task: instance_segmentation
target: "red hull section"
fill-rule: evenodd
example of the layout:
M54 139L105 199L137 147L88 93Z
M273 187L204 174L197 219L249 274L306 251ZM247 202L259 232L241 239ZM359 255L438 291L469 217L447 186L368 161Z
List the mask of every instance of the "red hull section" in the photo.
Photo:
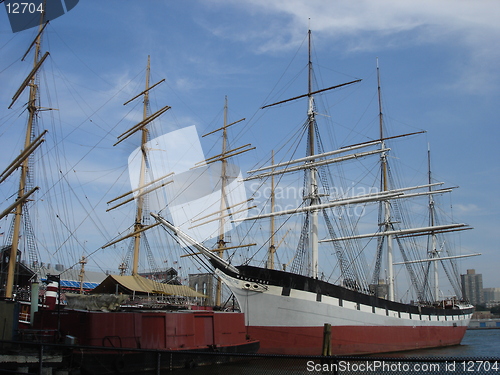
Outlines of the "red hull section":
M78 345L165 350L197 350L244 346L256 340L247 340L244 315L240 313L205 311L190 311L168 312L157 311L151 312L91 312L72 310L63 310L60 314L60 334L76 337ZM40 311L35 316L35 329L53 329L57 327L58 311Z
M432 326L428 327L380 326L332 326L332 355L349 355L403 351L444 346L458 345L465 333L466 327L444 327ZM249 335L260 340L260 353L303 355L321 355L323 335L323 327L248 327Z

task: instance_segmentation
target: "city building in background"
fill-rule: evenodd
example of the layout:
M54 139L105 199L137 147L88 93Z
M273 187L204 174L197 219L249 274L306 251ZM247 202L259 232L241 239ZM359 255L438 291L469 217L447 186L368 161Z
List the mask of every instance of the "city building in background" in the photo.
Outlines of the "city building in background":
M500 305L500 288L496 287L497 288L483 288L484 301L486 308L491 308Z
M484 303L483 286L482 274L476 274L474 269L468 269L466 274L461 275L462 289L463 297L467 300L474 305L479 305Z
M210 273L202 273L200 274L189 274L189 286L196 291L202 293L208 297L204 299L199 299L199 304L205 304L209 306L214 306L214 275Z

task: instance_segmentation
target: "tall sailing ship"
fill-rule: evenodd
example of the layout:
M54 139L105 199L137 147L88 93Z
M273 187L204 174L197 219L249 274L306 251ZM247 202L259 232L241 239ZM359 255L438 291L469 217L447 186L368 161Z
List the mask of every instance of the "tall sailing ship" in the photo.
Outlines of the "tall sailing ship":
M39 84L39 69L50 53L42 54L41 41L43 32L48 23L43 23L25 56L34 48L34 63L33 68L12 99L11 108L26 90L30 92L26 107L29 115L25 135L25 145L19 156L0 174L0 184L19 169L21 173L16 202L7 207L1 214L0 218L14 213L12 228L8 236L9 243L2 249L2 263L7 263L8 269L0 273L6 275L0 286L4 288L5 305L16 306L10 300L23 303L27 312L19 317L24 320L22 327L16 324L17 316L16 308L12 308L13 325L6 324L6 338L22 337L27 340L31 339L32 330L54 332L53 342L69 337L80 345L177 351L210 352L255 353L260 345L258 341L246 336L243 313L229 311L217 311L209 308L194 306L195 299L203 301L206 296L180 283L173 272L171 278L162 282L145 278L139 274L139 254L142 242L142 249L146 248L149 260L154 263L144 232L159 224L148 225L147 204L149 199L154 200L153 192L172 182L169 178L173 174L155 175L158 170L149 169L151 147L148 124L171 108L166 106L149 115L149 91L165 80L150 85L150 60L148 55L145 89L124 104L143 97L143 120L117 137L116 145L136 134L140 135L141 144L131 155L129 159L132 190L108 202L111 206L108 211L131 202L136 202L136 213L132 232L106 244L101 248L107 248L123 240L132 239L132 254L125 258L119 268L124 274L130 267L130 275L110 275L94 289L99 295L82 295L86 257L81 258L80 294L66 294L67 305L61 303L61 277L51 278L45 273L48 283L45 302L38 311L39 292L37 278L38 265L34 239L28 240L29 247L20 245L21 229L31 229L26 202L33 198L33 193L39 189L33 186L33 153L44 141L45 130L40 135L36 126L40 111L50 109L41 107L38 88ZM119 366L120 373L142 371L159 366L169 368L232 361L231 357L209 361L201 354L190 354L171 362L150 361L147 354L129 355L123 358L121 354L97 351L90 355L74 356L70 362L87 372L98 373ZM21 252L29 252L29 264L25 265L21 260ZM128 300L132 303L120 311L120 305ZM27 272L26 280L19 280L23 269ZM31 295L31 309L28 296L21 296L21 290ZM134 298L136 292L145 298ZM25 238L34 233L23 233Z
M442 235L471 228L462 223L441 224L438 220L434 198L452 190L438 187L443 183L433 181L429 159L428 182L417 186L400 187L393 184L393 174L390 168L388 142L405 135L387 136L384 132L378 65L377 72L380 132L375 140L330 150L324 149L316 119L318 112L315 101L317 94L358 82L352 82L314 91L311 52L311 34L309 30L308 93L266 107L305 98L308 102L307 119L301 129L306 138L306 156L277 163L253 169L244 180L271 184L270 209L257 215L236 216L243 209L238 203L224 206L216 214L231 223L254 222L264 219L270 220L271 236L261 247L268 247L267 257L254 266L251 259L236 267L233 260L203 242L207 240L189 231L198 219L194 216L189 223L176 221L169 211L169 206L152 215L188 249L209 259L217 275L235 296L245 317L248 335L260 341L260 351L267 353L320 355L322 349L324 324L331 324L331 354L360 354L398 351L454 345L461 342L475 307L462 299L456 259L479 254L454 255ZM328 181L340 181L341 173L332 178L330 169L344 163L356 163L376 156L381 165L377 187L362 194L347 196L330 187ZM294 217L301 223L295 253L291 260L278 269L275 260L277 254L275 218ZM302 198L294 208L276 210L275 179L285 182L285 175L303 173ZM374 233L361 233L365 227L356 219L350 220L345 210L357 206L367 207L374 204L378 205ZM406 202L413 199L424 199L428 210L426 226L410 227L411 221L403 211ZM395 286L395 266L406 269L414 298L402 303ZM322 252L331 254L336 262L330 277L319 270ZM439 290L438 269L444 270L453 289L452 295L444 297ZM368 271L365 255L370 246L374 255L373 271ZM225 191L225 179L221 179L219 189ZM401 262L394 261L397 248Z

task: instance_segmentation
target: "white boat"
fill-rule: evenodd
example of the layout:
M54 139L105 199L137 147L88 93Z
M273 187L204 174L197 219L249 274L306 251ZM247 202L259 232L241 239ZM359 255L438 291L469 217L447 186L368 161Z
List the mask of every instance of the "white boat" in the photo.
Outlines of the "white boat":
M237 218L222 206L215 217L235 223L270 219L272 237L263 244L269 248L268 255L259 265L251 265L250 261L238 266L223 257L224 237L219 237L217 249L210 249L204 238L197 238L183 229L194 225L195 218L189 223L170 223L167 203L165 213L151 214L165 227L172 231L183 246L195 248L210 260L218 276L235 296L245 317L248 334L261 342L260 351L266 353L320 355L322 350L324 325L331 324L331 353L345 355L389 352L454 345L461 343L475 307L462 299L456 259L479 254L454 255L441 237L446 233L470 229L465 223L438 223L434 197L449 193L452 189L436 188L442 184L431 179L429 155L428 183L417 186L401 187L392 183L388 157L392 140L403 136L385 136L384 131L379 78L378 89L380 130L378 139L331 150L323 149L316 117L315 95L357 82L351 82L313 91L311 51L309 46L309 84L307 93L266 107L303 98L308 99L308 111L302 134L307 135L306 156L253 169L245 180L269 181L272 187L269 202L271 208L266 212ZM378 186L362 194L348 196L336 194L327 186L329 167L349 161L353 161L377 157L381 166L380 171L371 175L379 175ZM274 217L303 215L295 256L279 270L275 265L276 245L274 241L275 228ZM275 210L275 177L304 172L303 196L296 206L288 209ZM379 210L374 233L362 234L364 227L355 220L345 220L339 212L343 209L378 203ZM424 199L428 208L428 224L412 228L402 210L403 203L412 199ZM395 293L395 267L405 268L414 298L406 303ZM320 271L319 250L320 244L330 249L338 276L326 276ZM440 294L437 274L441 267L449 278L455 294L445 297ZM365 250L368 246L374 249L373 271L366 272ZM420 255L416 251L423 249L415 244L425 238L425 247ZM400 262L394 261L396 249L400 250ZM226 160L224 150L220 160Z

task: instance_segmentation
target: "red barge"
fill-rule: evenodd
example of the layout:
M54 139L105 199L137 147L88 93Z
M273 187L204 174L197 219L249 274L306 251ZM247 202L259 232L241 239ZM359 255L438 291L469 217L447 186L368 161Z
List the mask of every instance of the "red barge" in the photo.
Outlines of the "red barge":
M248 338L243 313L206 310L153 311L133 311L105 312L62 309L59 313L57 310L42 310L36 313L33 327L35 332L60 335L69 346L75 345L87 347L85 351L75 348L71 354L73 363L85 373L98 374L117 373L130 373L157 368L158 364L163 368L188 368L196 366L226 362L237 357L207 355L207 353L256 353L259 349L259 341Z
M157 311L136 311L104 312L76 310L43 310L36 313L33 328L37 330L55 330L59 325L59 333L79 345L87 346L163 350L198 350L243 353L256 352L259 346L258 341L247 338L243 313L205 310Z

